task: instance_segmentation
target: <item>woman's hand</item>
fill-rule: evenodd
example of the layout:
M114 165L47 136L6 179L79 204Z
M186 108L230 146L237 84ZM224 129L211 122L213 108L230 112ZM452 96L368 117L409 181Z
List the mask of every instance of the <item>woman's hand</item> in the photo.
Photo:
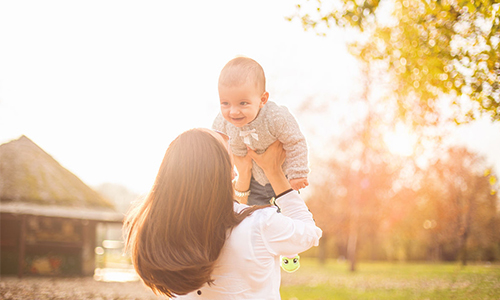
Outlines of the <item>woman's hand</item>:
M247 156L249 156L263 169L267 176L268 172L275 172L278 170L282 171L281 167L286 157L286 153L284 150L280 141L276 141L268 147L264 153L260 154L254 153L256 152L248 148L248 152Z
M251 173L252 165L252 158L248 155L241 157L242 156L233 155L233 160L239 175L249 174Z
M234 189L240 192L245 192L250 189L250 185L252 174L251 172L252 168L252 158L248 155L244 156L244 157L233 155L233 161L236 168L238 172L238 176L236 181L234 184ZM238 199L240 203L246 204L248 200L248 196L240 197L235 195L237 199Z
M278 195L290 189L291 187L282 170L282 165L286 157L286 153L283 148L281 142L277 141L268 147L264 153L260 154L255 153L255 151L248 149L247 156L250 156L263 170L271 184L272 187L276 195Z

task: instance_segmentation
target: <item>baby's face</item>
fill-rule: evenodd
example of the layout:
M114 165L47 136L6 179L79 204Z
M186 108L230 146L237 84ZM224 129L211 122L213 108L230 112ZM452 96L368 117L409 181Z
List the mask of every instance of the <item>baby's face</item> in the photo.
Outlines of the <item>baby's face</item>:
M261 108L264 106L268 99L269 95L268 93L259 91L253 82L246 82L244 85L229 87L219 86L219 95L222 115L230 123L237 127L241 127L253 121L257 116Z

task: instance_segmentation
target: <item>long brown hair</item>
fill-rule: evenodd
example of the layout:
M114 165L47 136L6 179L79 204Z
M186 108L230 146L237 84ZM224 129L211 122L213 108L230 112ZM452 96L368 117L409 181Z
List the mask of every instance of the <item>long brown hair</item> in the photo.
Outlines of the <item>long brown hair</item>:
M134 267L146 285L152 289L155 294L163 294L169 297L186 294L198 289L206 283L212 284L211 272L225 242L228 231L259 207L252 207L236 214L233 209L232 164L228 153L223 144L206 129L192 129L181 134L168 147L153 187L145 200L128 214L124 224L126 239L126 248L130 250Z

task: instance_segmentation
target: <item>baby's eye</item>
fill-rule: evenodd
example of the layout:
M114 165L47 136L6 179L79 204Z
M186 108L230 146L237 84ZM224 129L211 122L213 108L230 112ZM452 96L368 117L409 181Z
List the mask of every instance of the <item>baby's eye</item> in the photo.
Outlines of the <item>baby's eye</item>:
M250 104L248 102L244 101L239 103L241 104L240 105L244 106Z
M221 102L221 104L220 102L221 106L227 106L230 104L227 102Z

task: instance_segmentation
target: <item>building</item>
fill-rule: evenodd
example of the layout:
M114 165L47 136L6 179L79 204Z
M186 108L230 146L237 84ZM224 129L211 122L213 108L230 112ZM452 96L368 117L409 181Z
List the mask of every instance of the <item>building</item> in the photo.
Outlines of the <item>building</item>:
M53 158L26 136L21 136L19 139L0 145L0 234L1 274L17 274L21 276L28 274L59 275L92 275L95 267L96 228L98 224L120 224L123 220L123 215L115 210L113 204L94 191L72 173L63 167Z

